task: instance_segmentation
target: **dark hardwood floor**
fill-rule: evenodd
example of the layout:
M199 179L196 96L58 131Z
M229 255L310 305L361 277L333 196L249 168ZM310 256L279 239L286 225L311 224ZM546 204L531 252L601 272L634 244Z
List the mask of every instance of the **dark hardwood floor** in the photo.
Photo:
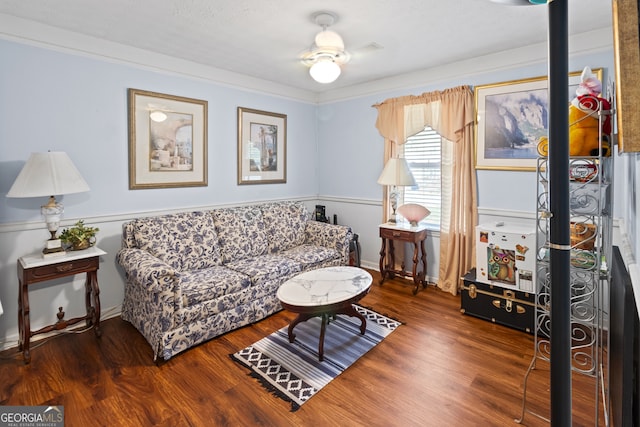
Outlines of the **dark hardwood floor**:
M26 366L15 348L0 354L0 405L64 405L66 426L336 426L515 426L521 412L524 375L533 355L533 339L531 335L461 314L459 298L430 287L414 296L405 280L398 279L379 284L379 273L371 270L374 280L372 291L360 303L403 322L402 326L319 392L296 412L290 412L290 404L266 391L242 366L228 356L289 323L295 315L282 311L259 322L224 335L183 353L158 366L154 364L150 346L132 326L118 317L104 321L102 337L97 339L92 331L56 337L33 350L31 364ZM594 425L593 386L588 378L581 375L574 379L573 425ZM528 382L529 408L542 414L548 413L548 368L539 365ZM543 426L547 423L529 414L522 425Z

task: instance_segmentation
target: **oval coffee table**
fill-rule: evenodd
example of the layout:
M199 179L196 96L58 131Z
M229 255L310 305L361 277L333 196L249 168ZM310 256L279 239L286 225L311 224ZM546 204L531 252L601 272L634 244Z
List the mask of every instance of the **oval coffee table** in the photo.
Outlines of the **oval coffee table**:
M343 314L359 318L361 322L360 332L364 335L366 330L366 319L351 305L360 300L369 292L372 282L372 276L366 271L360 268L345 266L334 266L308 271L296 276L282 284L276 294L284 308L299 315L288 326L288 334L289 342L294 342L295 338L293 330L297 324L314 317L321 317L322 321L319 342L319 361L323 361L323 351L325 330L330 317L335 319L337 314Z

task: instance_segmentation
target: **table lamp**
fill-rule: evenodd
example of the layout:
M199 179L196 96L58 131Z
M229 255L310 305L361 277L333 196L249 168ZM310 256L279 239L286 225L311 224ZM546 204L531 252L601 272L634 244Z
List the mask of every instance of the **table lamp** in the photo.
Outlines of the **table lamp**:
M380 176L377 181L378 184L390 186L391 188L389 196L393 213L388 222L391 223L396 223L396 213L398 197L398 192L397 187L402 186L415 186L416 182L405 158L396 157L388 160Z
M67 154L63 152L45 152L43 153L32 153L17 177L6 196L13 198L49 197L48 203L41 207L41 212L45 219L50 236L42 253L46 256L61 255L65 253L62 247L61 242L56 236L62 214L64 210L63 206L55 201L55 196L89 191L89 187Z

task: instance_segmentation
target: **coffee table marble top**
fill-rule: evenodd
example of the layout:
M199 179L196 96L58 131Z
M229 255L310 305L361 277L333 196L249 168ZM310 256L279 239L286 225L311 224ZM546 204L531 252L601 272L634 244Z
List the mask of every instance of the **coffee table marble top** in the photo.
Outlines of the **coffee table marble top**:
M278 299L286 304L301 307L315 307L339 303L350 299L367 291L372 283L372 277L367 271L360 268L347 266L334 266L308 271L290 279L281 285L277 292Z

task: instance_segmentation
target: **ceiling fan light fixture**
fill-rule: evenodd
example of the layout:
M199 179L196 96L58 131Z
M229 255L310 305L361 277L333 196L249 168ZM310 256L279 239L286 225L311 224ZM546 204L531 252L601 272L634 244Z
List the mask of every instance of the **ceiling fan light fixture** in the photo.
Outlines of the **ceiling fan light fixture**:
M341 70L338 64L335 63L332 59L328 58L320 58L313 64L309 70L310 75L317 82L325 84L334 82L341 74Z
M328 29L328 27L337 21L337 15L330 12L322 11L312 15L313 22L322 27L322 31L318 32L315 37L315 41L310 49L300 54L300 58L301 62L310 68L309 72L312 78L316 81L324 84L333 82L341 75L341 66L350 61L350 54L345 50L344 42L341 36L337 33Z
M344 49L344 44L343 40L340 35L333 31L328 30L324 30L316 34L315 43L318 48L323 48L330 47L340 51Z

